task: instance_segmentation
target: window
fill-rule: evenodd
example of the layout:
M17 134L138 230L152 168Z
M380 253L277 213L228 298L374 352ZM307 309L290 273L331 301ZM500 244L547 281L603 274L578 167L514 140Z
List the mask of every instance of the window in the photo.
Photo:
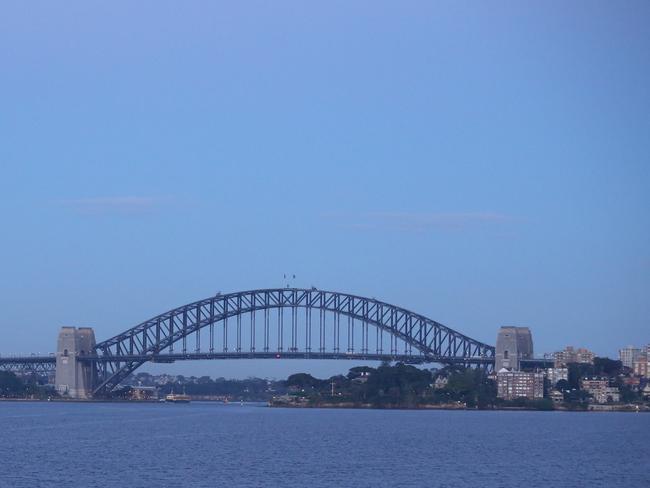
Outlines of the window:
M504 351L504 359L508 359L508 351L506 351L508 350Z
M68 356L68 349L64 349L63 355L66 357Z

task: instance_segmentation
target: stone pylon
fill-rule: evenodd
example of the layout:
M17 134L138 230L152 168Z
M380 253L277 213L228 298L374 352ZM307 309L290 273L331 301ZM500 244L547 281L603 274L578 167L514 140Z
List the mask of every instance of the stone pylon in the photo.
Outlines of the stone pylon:
M77 399L87 399L91 397L95 380L94 364L82 361L83 356L95 354L95 340L94 329L87 327L62 327L59 333L57 345L55 385L58 392L62 395Z
M516 371L520 369L520 361L523 359L533 359L533 348L532 333L528 327L506 327L500 327L497 337L495 357L495 371L497 372L504 368Z

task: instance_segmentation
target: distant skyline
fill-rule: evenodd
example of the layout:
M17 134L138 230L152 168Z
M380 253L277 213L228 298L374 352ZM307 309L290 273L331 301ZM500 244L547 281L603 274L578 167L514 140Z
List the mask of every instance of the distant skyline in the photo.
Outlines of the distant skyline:
M0 354L52 352L60 325L93 326L100 341L164 311L216 293L285 285L283 274L296 274L295 284L373 297L416 311L478 340L494 344L500 325L530 326L537 354L573 345L615 358L622 346L650 344L650 3L642 1L608 2L461 4L453 2L330 2L320 5L298 2L194 3L146 2L119 6L73 1L64 4L7 2L0 6L0 218L2 222L0 289ZM348 370L348 362L211 361L141 368L145 371L233 377L282 377L301 369L320 376Z

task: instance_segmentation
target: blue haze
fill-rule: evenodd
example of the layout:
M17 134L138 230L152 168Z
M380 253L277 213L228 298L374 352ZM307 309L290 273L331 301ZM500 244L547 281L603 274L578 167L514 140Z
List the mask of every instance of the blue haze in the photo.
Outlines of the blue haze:
M414 310L491 344L500 325L530 325L538 353L574 344L613 357L621 345L650 343L650 35L649 2L388 2L165 2L70 2L3 2L0 8L0 257L0 354L52 351L59 325L91 325L101 340L172 307L222 291L284 285L283 273L297 274L296 284L373 296ZM229 376L283 375L301 368L323 375L347 369L350 364L238 363L182 364L166 371Z

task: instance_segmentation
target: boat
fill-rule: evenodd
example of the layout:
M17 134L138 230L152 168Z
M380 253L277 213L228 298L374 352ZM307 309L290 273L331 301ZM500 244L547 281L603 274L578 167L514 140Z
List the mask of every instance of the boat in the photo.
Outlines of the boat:
M172 391L170 394L166 395L165 400L165 402L176 403L189 403L191 399L190 396L184 393L180 394L176 394Z

